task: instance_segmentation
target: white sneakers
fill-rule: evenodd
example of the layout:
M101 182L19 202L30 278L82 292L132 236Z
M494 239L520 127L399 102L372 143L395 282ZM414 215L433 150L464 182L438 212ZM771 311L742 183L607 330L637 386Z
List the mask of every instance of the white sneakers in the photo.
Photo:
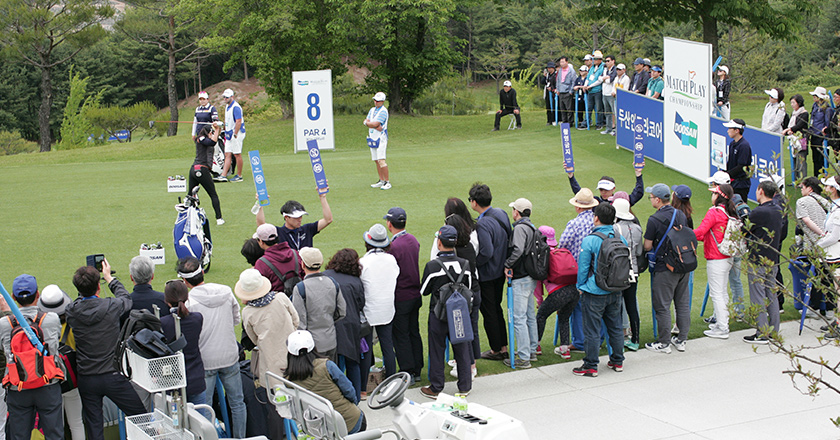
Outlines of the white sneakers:
M671 339L671 343L678 351L683 352L686 350L686 341L680 341L677 336L672 336Z
M653 342L645 344L645 348L651 351L666 354L671 354L671 349L669 344L664 344L657 342Z
M729 332L721 329L716 326L717 325L712 324L710 329L704 331L704 335L711 338L722 339L729 339Z
M217 225L221 225L225 224L225 220L221 218L220 218L216 220Z
M391 185L389 181L387 181L379 188L382 190L386 190L391 189L392 186Z
M385 183L384 181L380 180L375 183L370 185L373 188L378 188L382 187Z

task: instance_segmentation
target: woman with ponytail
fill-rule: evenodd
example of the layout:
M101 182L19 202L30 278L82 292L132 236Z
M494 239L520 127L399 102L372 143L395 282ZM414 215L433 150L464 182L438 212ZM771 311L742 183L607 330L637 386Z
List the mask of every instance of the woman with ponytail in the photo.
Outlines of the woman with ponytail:
M180 279L167 281L164 293L165 301L171 308L171 314L161 317L161 324L166 340L170 342L176 340L175 329L175 316L180 317L180 333L185 337L187 344L183 350L187 375L187 401L197 405L206 403L204 368L199 349L199 337L203 324L203 318L201 313L190 313L185 304L189 297L187 285Z
M706 336L721 339L729 339L729 317L727 285L729 273L733 263L733 258L722 253L719 248L720 244L723 240L729 218L738 218L732 198L734 194L732 186L728 184L720 184L710 189L713 206L708 210L699 227L694 230L697 240L703 242L704 250L704 255L707 261L707 276L709 288L709 295L712 300L714 308L714 321L710 321L710 329L703 332Z

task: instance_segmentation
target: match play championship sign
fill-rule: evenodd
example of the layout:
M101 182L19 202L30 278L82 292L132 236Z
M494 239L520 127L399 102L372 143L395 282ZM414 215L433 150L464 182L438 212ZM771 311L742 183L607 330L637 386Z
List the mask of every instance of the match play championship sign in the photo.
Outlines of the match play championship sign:
M294 152L303 151L309 151L307 143L313 140L317 141L319 150L334 150L333 103L331 77L331 70L321 70L317 71L292 72L292 83L294 110Z
M712 88L711 77L711 45L702 43L671 38L664 38L664 133L664 161L667 166L699 180L705 180L710 174L710 138L709 140Z

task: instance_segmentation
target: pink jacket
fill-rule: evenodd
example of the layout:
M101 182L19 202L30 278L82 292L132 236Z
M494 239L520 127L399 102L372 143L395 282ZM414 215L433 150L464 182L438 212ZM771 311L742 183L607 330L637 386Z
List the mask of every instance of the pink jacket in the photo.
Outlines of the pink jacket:
M708 210L699 227L694 230L697 240L704 242L704 255L707 260L725 259L730 257L722 254L718 249L718 245L723 239L727 223L729 218L724 209L718 205Z

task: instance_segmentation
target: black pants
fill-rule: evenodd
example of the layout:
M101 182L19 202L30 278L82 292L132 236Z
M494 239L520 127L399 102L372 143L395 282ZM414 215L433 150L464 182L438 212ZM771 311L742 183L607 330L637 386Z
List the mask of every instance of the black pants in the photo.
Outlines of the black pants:
M574 97L572 93L562 93L558 95L559 101L559 111L561 123L562 122L573 124L574 122Z
M517 128L521 128L522 124L521 123L521 118L519 113L514 113L514 109L504 108L501 112L497 112L495 116L494 128L499 130L501 118L505 116L510 114L514 114L515 119Z
M396 359L399 365L399 371L404 371L414 376L419 376L423 367L423 344L419 329L419 313L423 298L419 297L411 300L395 302L395 315L392 322L392 332Z
M578 94L576 98L578 108L577 112L578 120L578 127L586 127L586 95L582 94ZM573 115L570 122L574 123L574 117Z
M208 194L210 196L216 219L221 219L222 215L220 203L215 187L210 170L204 166L197 172L194 167L190 169L188 186L188 190L191 192L193 188L200 184ZM196 175L200 173L200 176Z
M79 374L77 377L78 387L83 406L83 420L88 440L104 440L103 419L103 397L107 397L115 403L119 409L129 416L145 413L146 409L127 378L117 372L94 375L85 375Z
M552 124L550 123L559 122L559 109L557 113L553 110L555 107L555 103L556 95L552 92L546 91L545 102L546 105L547 123ZM557 114L557 119L555 119L555 114Z
M11 387L7 389L6 400L8 408L7 431L7 439L12 440L29 440L35 424L36 413L39 419L39 428L43 430L45 440L62 440L64 436L64 419L60 384L56 383L38 388L20 391L16 391Z
M823 141L825 137L813 135L809 135L809 143L811 150L814 170L812 176L819 176L819 170L825 167L824 158Z
M625 308L628 315L632 335L631 338L631 342L638 344L639 342L640 322L640 318L637 301L637 283L633 283L630 287L622 291Z
M545 329L547 320L554 312L558 312L559 332L559 337L561 345L571 345L570 338L570 328L568 323L575 306L579 300L579 292L573 283L555 290L546 297L541 304L536 315L538 335L538 339L541 340Z
M360 350L360 360L359 364L360 370L360 391L366 393L369 376L370 368L373 364L374 359L372 339L372 334L363 337L370 351L362 352Z
M444 355L448 333L448 325L437 318L434 313L430 313L428 323L429 367L430 388L435 392L442 392L445 383L444 370ZM457 382L459 392L466 392L471 390L472 381L470 353L472 349L470 341L452 345L454 358L457 364L458 377Z
M396 373L396 361L394 349L393 333L393 322L382 325L374 326L379 342L383 358L383 362L385 370L385 378L389 377Z
M499 352L504 347L508 345L506 323L501 306L505 281L505 277L503 276L496 279L480 282L480 287L482 299L480 306L480 310L484 320L484 328L488 338L489 345L494 352Z
M748 196L750 188L748 185L747 187L737 188L733 188L734 193L740 195L742 199L745 203L748 201Z

